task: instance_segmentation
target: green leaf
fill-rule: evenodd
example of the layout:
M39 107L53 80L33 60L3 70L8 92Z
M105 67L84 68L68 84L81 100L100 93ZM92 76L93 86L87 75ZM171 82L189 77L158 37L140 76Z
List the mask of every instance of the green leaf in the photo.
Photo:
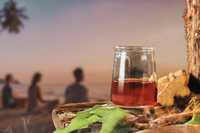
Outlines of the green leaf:
M75 117L71 122L67 128L61 129L56 130L54 133L69 133L76 130L86 128L91 124L99 121L100 119L101 118L95 115L92 115L84 119L80 117Z
M101 127L100 133L111 133L118 123L119 122L125 117L126 113L126 112L121 109L117 108L111 111L105 116L103 118L102 129Z
M95 106L92 108L77 113L76 116L66 128L62 129L58 129L53 133L70 133L70 132L85 128L89 127L88 126L97 122L101 122L102 123L102 127L100 131L100 133L111 133L116 126L119 122L120 121L125 117L126 113L125 111L117 107L114 107L109 105L103 106Z
M194 113L192 119L185 123L188 125L191 125L200 124L200 113Z

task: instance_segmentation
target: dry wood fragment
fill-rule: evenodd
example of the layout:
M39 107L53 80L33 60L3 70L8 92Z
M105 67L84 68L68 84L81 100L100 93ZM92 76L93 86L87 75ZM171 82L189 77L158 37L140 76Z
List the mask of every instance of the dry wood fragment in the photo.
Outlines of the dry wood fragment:
M181 113L169 115L162 117L160 117L150 122L151 128L160 127L166 126L169 125L184 123L190 119L192 117L193 113L191 112L183 112L185 113Z

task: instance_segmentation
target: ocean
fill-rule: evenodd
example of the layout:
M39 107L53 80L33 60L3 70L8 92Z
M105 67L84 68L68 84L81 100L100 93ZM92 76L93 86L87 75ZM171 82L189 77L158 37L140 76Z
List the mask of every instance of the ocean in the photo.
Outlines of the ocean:
M48 100L55 99L59 99L60 103L63 103L64 101L64 95L65 89L67 85L63 85L59 84L55 85L50 85L50 84L48 85L41 85L41 89L42 95L44 98L44 99ZM89 96L90 100L105 100L109 99L110 95L110 85L104 84L89 84L85 86L88 88ZM12 84L13 90L13 92L14 96L19 97L27 98L28 85L24 84L14 84L13 86ZM0 84L0 92L1 90L4 84Z

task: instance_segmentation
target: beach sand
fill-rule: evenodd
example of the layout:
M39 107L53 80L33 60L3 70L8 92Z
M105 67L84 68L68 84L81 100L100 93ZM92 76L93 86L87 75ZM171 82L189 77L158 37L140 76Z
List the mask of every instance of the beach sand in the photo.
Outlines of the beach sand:
M1 119L0 126L0 133L52 133L54 130L53 121L52 123L51 113L45 112L30 115L26 114L24 109L17 109L13 110L1 110L0 113L0 121Z
M0 109L0 133L51 133L55 130L52 119L51 112L53 111L46 111L49 109L45 108L40 108L40 113L38 113L30 114L26 113L26 109L21 108L19 109ZM100 101L103 99L91 99L91 101L96 102L100 100ZM49 110L51 110L54 108L56 107L54 106L51 107L53 108Z
M1 109L1 101L0 104L0 133L51 133L55 130L51 116L51 113L45 112L39 114L31 115L25 114L26 110L24 109L5 110ZM60 104L63 104L64 100L64 95L65 87L63 86L47 86L43 87L42 92L43 95L46 100L58 99L60 100ZM109 91L110 90L105 87L98 85L100 86L92 87L90 87L95 89L90 89L89 92L90 100L93 101L97 101L102 100L109 99ZM27 98L27 86L17 85L19 86L14 86L14 93L23 98ZM0 84L0 94L1 92L2 84Z

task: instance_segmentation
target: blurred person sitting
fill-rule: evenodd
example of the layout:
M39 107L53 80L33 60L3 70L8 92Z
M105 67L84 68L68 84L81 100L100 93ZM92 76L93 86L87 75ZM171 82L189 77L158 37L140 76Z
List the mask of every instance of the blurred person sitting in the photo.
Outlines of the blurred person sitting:
M87 88L81 83L84 81L84 73L82 69L81 68L77 68L73 71L74 79L75 77L75 82L68 86L65 91L65 103L72 103L87 102L88 100L88 92Z
M49 107L50 106L56 106L54 105L58 104L58 100L54 100L50 101L44 100L42 96L41 89L40 85L39 85L42 79L42 74L38 72L36 72L33 76L31 84L28 90L28 110L26 110L30 113L36 112L39 111L39 102L40 102L47 105L47 109L45 105L45 107L48 111Z
M14 78L13 78L12 74L7 74L5 77L5 84L2 89L2 100L3 108L12 108L16 107L16 101L14 99L13 93L13 89L11 85L13 81Z

